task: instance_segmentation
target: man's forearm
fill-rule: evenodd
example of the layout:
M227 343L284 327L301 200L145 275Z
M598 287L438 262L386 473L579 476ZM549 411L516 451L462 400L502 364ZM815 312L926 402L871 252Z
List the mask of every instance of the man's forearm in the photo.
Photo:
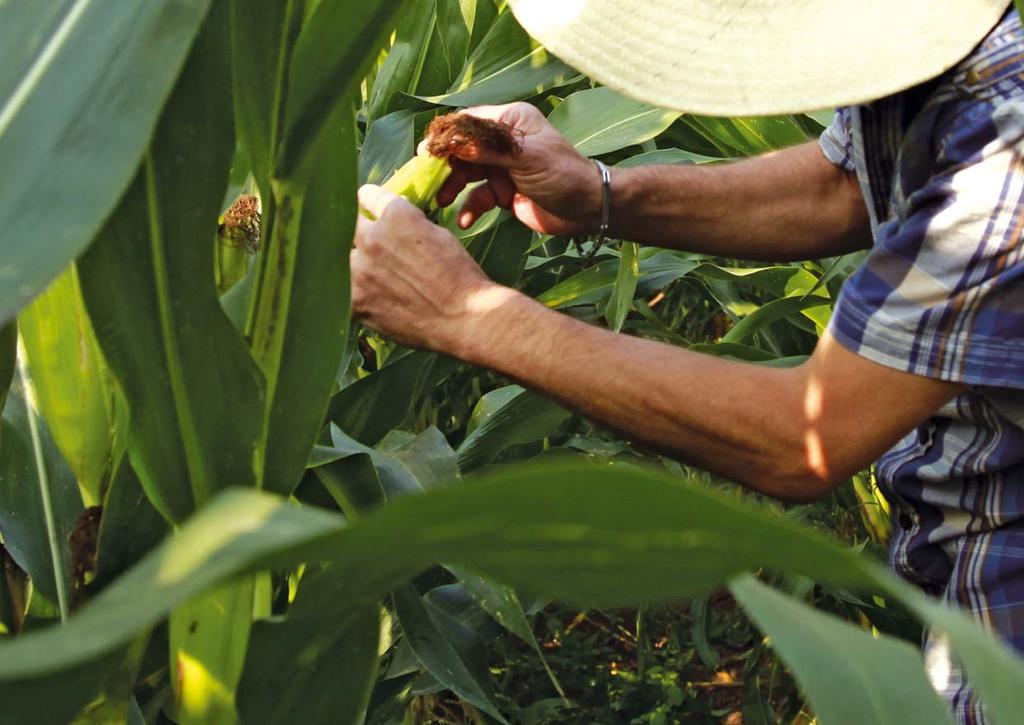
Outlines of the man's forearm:
M442 343L444 349L474 364L489 367L547 395L603 425L679 459L781 499L806 500L820 496L872 461L963 388L958 385L906 373L874 363L842 347L826 333L809 361L796 368L780 369L732 361L607 331L553 311L515 291L488 283L469 295L463 320L449 328L453 335Z
M702 355L666 345L610 332L547 309L526 297L496 285L482 291L472 300L474 328L452 351L469 362L491 368L549 396L605 426L670 455L781 498L802 499L815 495L803 474L804 465L796 451L803 445L796 426L781 426L779 421L798 421L802 415L789 370L761 368Z
M870 240L867 210L854 176L828 162L814 141L810 143L740 162L706 165L636 167L612 170L612 235L640 242L733 258L773 261L812 259L846 253L867 246Z

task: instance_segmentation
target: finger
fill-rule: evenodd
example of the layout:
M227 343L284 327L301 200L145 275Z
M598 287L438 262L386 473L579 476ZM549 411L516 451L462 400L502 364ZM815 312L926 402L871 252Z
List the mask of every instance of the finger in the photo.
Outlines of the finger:
M438 206L447 207L452 203L468 184L485 179L489 171L487 167L457 161L452 167L452 172L442 186L437 196Z
M499 169L494 169L488 178L488 183L494 195L497 205L504 209L510 209L517 190L514 183L506 171Z
M489 185L481 185L470 192L458 215L458 225L463 229L467 229L486 212L494 208L497 204L494 194Z
M380 186L368 184L361 187L358 192L358 199L360 207L372 215L373 218L378 219L382 216L389 205L401 199L398 195Z
M473 141L454 146L451 150L452 158L475 165L488 165L504 169L513 167L516 162L516 156L497 152Z

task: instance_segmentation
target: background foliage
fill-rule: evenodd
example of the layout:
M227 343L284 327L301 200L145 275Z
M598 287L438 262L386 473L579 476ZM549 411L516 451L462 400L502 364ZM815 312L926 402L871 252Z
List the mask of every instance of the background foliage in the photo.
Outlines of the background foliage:
M718 163L814 139L831 114L752 119L698 117L646 106L595 85L533 43L503 4L488 0L305 0L88 3L42 0L0 4L0 162L0 252L0 387L6 400L0 437L0 723L446 722L822 722L939 723L950 718L927 683L915 642L922 623L945 631L999 722L1013 722L1024 665L975 626L894 579L875 561L888 535L887 511L867 472L814 507L784 508L616 438L530 391L439 355L403 349L348 321L348 256L358 183L383 181L408 158L428 121L454 107L528 100L582 151L617 165ZM641 247L627 240L596 249L587 241L535 235L497 209L463 231L447 209L438 214L492 277L590 323L753 364L796 365L807 357L857 256L769 266Z

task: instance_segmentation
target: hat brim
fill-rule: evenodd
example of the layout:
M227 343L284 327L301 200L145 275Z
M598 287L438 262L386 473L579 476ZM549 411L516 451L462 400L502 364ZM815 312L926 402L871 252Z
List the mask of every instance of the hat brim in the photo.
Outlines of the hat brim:
M708 115L731 116L787 114L862 103L895 93L941 74L967 56L1007 10L1007 0L844 0L509 0L509 5L523 27L556 56L599 82L627 95L664 108Z

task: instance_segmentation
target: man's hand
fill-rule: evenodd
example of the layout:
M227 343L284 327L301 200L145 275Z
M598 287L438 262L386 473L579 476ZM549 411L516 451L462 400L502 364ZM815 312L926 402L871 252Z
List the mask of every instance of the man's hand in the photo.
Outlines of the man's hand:
M429 222L423 213L404 199L378 186L366 185L359 190L360 205L377 218L376 222L359 215L350 258L353 314L365 324L401 344L412 347L449 352L459 345L459 335L476 307L489 297L499 296L505 289L490 281L453 235Z
M483 214L497 206L512 210L518 219L535 231L560 235L581 234L593 231L601 209L600 177L593 164L583 156L555 130L539 110L527 103L469 109L464 113L509 124L520 138L522 151L515 155L500 155L474 145L467 146L452 160L453 172L437 197L440 206L449 206L469 183L484 180L488 181L470 193L457 218L461 228L467 228Z
M659 165L612 169L611 236L639 242L733 258L775 261L811 259L842 254L870 246L869 216L855 175L830 163L813 142L738 162L704 165ZM450 206L469 183L487 180L469 194L456 220L465 229L495 206L512 210L518 219L535 231L559 235L594 234L599 227L602 199L600 176L595 167L555 130L539 110L524 102L509 105L471 108L464 113L509 124L521 138L522 152L515 155L500 155L470 144L450 160L454 171L436 198L441 206Z

